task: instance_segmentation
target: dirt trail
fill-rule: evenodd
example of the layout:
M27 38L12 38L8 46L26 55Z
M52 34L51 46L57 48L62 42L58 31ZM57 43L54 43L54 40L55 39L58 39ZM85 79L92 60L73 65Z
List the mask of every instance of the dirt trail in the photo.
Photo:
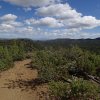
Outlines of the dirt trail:
M33 70L30 68L28 67L30 67L29 64L31 61L32 60L28 59L27 60L15 62L15 63L14 67L8 70L1 73L0 76L0 100L46 100L46 98L42 97L43 93L45 94L44 91L48 91L47 90L46 86L44 86L40 85L39 81L37 79L36 81L37 75L38 75L37 70Z

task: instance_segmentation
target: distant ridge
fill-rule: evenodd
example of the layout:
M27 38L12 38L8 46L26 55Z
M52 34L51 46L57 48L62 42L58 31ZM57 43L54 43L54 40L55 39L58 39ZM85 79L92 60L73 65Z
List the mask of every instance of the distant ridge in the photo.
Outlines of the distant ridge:
M96 38L96 40L100 40L100 36L99 38Z
M0 38L0 40L27 40L40 41L48 41L61 40L100 40L100 37L96 38L93 39L89 38L84 39L84 38L77 39L65 38L60 38L52 39L48 39L44 40L46 39L43 40L39 39L41 40L36 40L28 38L10 38L12 39L8 38L10 39L4 38Z
M71 39L67 38L61 39L63 38L59 39L61 38L49 40L34 40L25 38L19 39L0 39L0 45L4 46L5 45L9 45L13 43L14 41L18 43L18 44L22 44L21 43L25 45L25 47L30 49L31 50L32 48L39 49L44 49L45 47L49 48L47 47L52 47L56 49L63 48L69 48L69 47L74 45L74 46L76 45L83 49L86 49L100 54L100 37L93 39L88 38L86 39Z

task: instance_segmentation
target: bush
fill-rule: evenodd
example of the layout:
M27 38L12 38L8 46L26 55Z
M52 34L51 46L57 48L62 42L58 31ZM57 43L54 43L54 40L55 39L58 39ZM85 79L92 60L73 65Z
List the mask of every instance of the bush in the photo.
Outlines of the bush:
M53 50L42 50L34 52L33 58L32 67L37 69L39 72L39 78L42 78L44 81L49 82L49 87L51 96L53 96L58 100L94 100L98 99L98 85L89 81L84 80L82 79L78 79L74 80L72 78L72 77L73 76L68 73L69 69L73 68L74 70L75 71L80 72L78 71L83 72L80 74L84 76L82 73L87 72L88 74L95 75L99 75L99 71L98 74L96 71L98 67L99 69L100 61L100 56L95 54L93 54L88 51L83 50L77 47L71 47L73 48L64 49L60 49L55 51ZM66 83L66 82L69 78L70 79L72 80L71 84Z
M49 83L49 88L51 96L53 96L58 99L61 100L91 100L89 99L94 100L98 100L100 99L99 96L98 90L99 90L97 85L88 81L87 81L80 79L76 79L78 80L73 80L71 84L70 84L63 82L54 82L54 81Z
M67 54L66 55L67 59L70 61L71 65L72 66L68 66L70 67L68 68L73 67L77 69L78 67L78 69L88 73L89 74L94 75L98 75L96 73L96 69L100 67L100 56L95 54L92 54L91 52L83 50L76 46L77 47L74 47L70 48Z
M97 67L98 68L100 64L100 56L93 54L87 51L84 51L77 47L71 47L73 48L65 49L60 49L56 51L52 50L42 50L34 52L32 65L34 69L35 68L38 69L39 73L39 77L43 78L45 80L49 81L56 80L60 80L62 78L66 79L69 78L68 69L70 70L71 68L80 70L84 72L85 72L89 73L87 74L96 75L94 76L99 75L96 71Z
M7 47L0 47L0 57L1 55L0 62L0 70L5 70L13 66L13 62L12 57L10 53L10 52Z
M15 41L12 45L6 46L0 46L0 70L5 70L13 66L14 65L14 61L19 60L23 60L25 57L25 53L23 45L21 44L18 45Z
M77 79L79 80L74 80L71 84L71 97L74 98L75 98L79 100L87 100L92 99L93 100L97 99L99 94L98 93L98 88L97 84L93 83L92 82L81 79Z
M63 78L67 78L68 76L67 63L68 63L66 59L62 53L61 51L57 51L59 52L55 51L56 52L51 51L46 51L42 50L44 51L39 51L34 54L33 59L33 63L32 61L33 65L33 69L34 68L38 69L39 73L39 77L43 79L44 80L50 81L54 80L58 80L62 78L63 76Z

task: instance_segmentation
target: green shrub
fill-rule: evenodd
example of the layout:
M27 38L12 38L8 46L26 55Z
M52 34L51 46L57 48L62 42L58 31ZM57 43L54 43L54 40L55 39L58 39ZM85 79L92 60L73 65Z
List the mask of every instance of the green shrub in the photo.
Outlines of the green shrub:
M38 69L39 73L39 77L43 79L44 80L50 81L54 80L58 80L62 78L63 76L63 78L67 78L68 75L67 64L68 63L66 59L63 55L61 51L55 52L50 51L46 51L42 50L44 51L39 51L35 53L34 52L33 60L32 64L33 62L33 68L34 68Z
M93 100L97 99L99 94L98 93L98 88L97 84L93 83L92 82L81 79L77 79L79 80L73 80L73 82L71 84L71 94L72 98L75 98L79 100L87 100L92 99Z
M73 67L74 69L77 68L80 70L81 70L88 73L88 74L95 75L95 76L100 74L96 73L96 69L99 67L100 63L100 56L93 54L87 51L83 51L83 50L77 47L71 47L73 48L65 49L60 49L56 51L52 50L42 50L34 52L32 63L33 68L34 68L38 69L39 73L39 77L43 78L44 80L47 79L48 81L55 80L60 80L62 78L67 79L69 77L68 70L69 69Z
M23 60L25 58L25 54L23 45L21 44L18 45L15 41L12 45L6 46L7 45L3 46L0 46L0 70L5 70L13 66L14 65L14 61L19 60Z
M67 99L70 97L70 85L66 83L60 81L58 82L53 81L49 83L49 91L51 98L53 95L54 98L62 100Z
M49 83L49 88L51 96L53 96L58 99L61 100L91 100L89 99L94 100L98 100L100 99L99 96L98 89L99 91L97 84L89 82L90 81L86 81L81 79L76 79L78 80L73 80L71 84L70 84L63 82L54 82L54 81Z

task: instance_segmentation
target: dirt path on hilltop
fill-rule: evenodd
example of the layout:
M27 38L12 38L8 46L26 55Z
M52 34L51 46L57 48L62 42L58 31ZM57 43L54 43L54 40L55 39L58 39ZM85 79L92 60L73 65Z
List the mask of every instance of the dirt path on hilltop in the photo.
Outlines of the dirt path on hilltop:
M45 95L45 93L47 90L46 84L44 87L44 85L40 85L40 84L39 80L36 79L38 75L37 70L32 70L29 65L31 61L32 60L28 59L27 60L15 62L15 63L14 67L8 70L1 73L0 74L0 100L47 100L44 95Z

